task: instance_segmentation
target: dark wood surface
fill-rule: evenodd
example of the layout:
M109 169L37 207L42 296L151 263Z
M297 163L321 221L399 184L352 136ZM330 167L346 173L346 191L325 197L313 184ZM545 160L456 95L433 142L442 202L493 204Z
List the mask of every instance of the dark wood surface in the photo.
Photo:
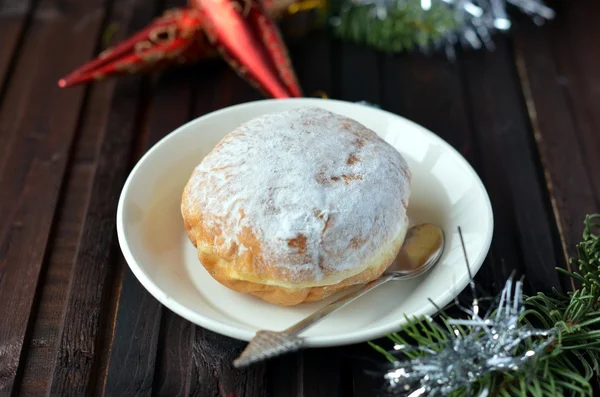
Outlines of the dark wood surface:
M218 59L147 76L132 76L69 89L58 89L56 80L103 49L103 33L108 26L118 26L113 43L140 28L166 7L182 3L158 1L46 0L30 1L0 0L0 396L74 395L223 396L376 396L378 381L365 372L373 359L382 360L366 344L304 351L243 370L232 369L231 362L245 344L195 326L163 307L142 287L126 265L116 243L115 216L118 196L131 167L148 148L183 122L229 105L262 98ZM332 39L326 32L315 32L287 44L306 96L324 90L330 97L353 101L366 100L425 126L456 147L477 170L490 194L495 214L495 235L489 255L476 278L481 289L495 294L512 271L525 276L527 291L568 290L572 286L555 272L555 266L567 267L581 234L584 215L600 211L600 58L598 49L600 1L556 2L557 19L541 28L519 17L510 36L497 37L495 52L458 51L456 62L449 62L441 55L388 55Z

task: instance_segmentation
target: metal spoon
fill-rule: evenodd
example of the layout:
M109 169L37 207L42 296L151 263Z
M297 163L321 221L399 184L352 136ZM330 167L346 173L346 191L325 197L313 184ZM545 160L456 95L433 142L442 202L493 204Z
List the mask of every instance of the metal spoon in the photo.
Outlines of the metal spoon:
M401 249L395 260L388 268L381 277L369 283L352 287L343 295L336 300L283 331L278 332L270 331L258 331L241 355L233 363L235 367L243 367L259 361L285 353L300 349L304 340L298 336L304 331L332 313L340 309L364 294L392 280L403 280L415 278L423 274L436 264L443 252L445 241L442 229L434 224L426 223L411 227L408 231Z

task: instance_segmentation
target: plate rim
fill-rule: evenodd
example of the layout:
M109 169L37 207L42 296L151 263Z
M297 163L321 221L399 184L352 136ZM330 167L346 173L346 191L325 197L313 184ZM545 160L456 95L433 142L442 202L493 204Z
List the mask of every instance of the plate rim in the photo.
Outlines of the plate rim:
M404 117L386 110L360 103L328 98L289 98L285 99L262 99L229 106L204 114L185 123L168 133L148 149L139 159L129 173L123 186L118 201L116 216L116 226L119 245L122 253L131 271L144 288L156 299L170 310L196 325L203 327L219 334L247 342L254 336L254 332L223 323L201 314L171 298L151 279L137 262L129 248L124 230L124 203L135 175L151 155L169 139L208 118L215 117L222 113L233 112L237 109L256 106L260 104L285 101L312 103L335 102L341 106L360 107L376 113L382 113L387 117L398 118L432 138L457 156L482 190L489 224L483 248L477 257L470 259L470 267L473 277L479 271L490 249L494 231L494 215L489 195L481 179L473 167L459 151L438 135L417 123ZM406 318L399 318L397 322L389 323L373 328L361 328L340 336L332 335L305 337L305 347L327 347L360 343L382 337L390 333L398 331L406 322ZM468 274L464 275L455 281L454 285L435 298L439 306L444 307L470 284ZM434 315L438 310L429 302L410 316Z

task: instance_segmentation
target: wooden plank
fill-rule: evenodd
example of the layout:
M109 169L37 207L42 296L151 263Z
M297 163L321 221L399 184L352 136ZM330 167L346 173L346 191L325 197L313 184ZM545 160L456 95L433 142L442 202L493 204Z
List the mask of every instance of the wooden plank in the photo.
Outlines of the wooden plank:
M195 327L193 324L167 309L163 307L161 327L159 343L157 350L156 366L154 378L153 395L169 397L185 396L189 396L192 372L191 348L195 331Z
M4 218L0 228L0 302L0 339L3 351L10 352L0 356L0 368L4 368L0 381L1 392L9 394L14 384L43 262L73 138L77 129L77 122L84 95L83 89L60 91L55 84L60 74L84 60L93 50L100 26L102 14L97 12L99 5L93 1L82 5L75 2L62 2L60 12L54 1L45 1L40 4L22 49L23 56L17 60L15 77L29 80L29 85L10 84L4 100L18 99L18 101L2 108L0 112L0 137L9 147L3 147L4 162L0 165L0 211ZM37 51L42 62L35 62L28 53ZM7 128L14 128L13 138L5 134ZM26 88L25 96L13 91ZM84 26L76 24L85 18L87 22ZM76 25L78 34L73 34Z
M442 54L437 54L431 57L415 54L408 55L385 56L382 75L383 87L383 108L417 122L440 136L460 151L482 177L482 164L485 153L479 154L476 138L468 116L468 105L465 101L465 94L457 63L448 62ZM503 189L494 187L498 182L497 178L488 179L483 178L496 214L503 213L495 218L495 235L488 257L476 277L478 287L484 294L494 294L498 292L511 272L517 270L521 274L522 263L518 253L517 241L512 238L515 231L514 215L506 208L502 206L504 202ZM469 291L464 294L468 300Z
M430 57L418 54L408 54L395 56L385 55L383 62L381 81L382 87L382 107L418 123L429 129L443 138L459 150L469 161L473 161L472 132L468 123L466 106L463 99L461 83L456 66L448 61L440 54Z
M221 85L226 75L233 73L229 69L225 62L219 59L209 60L192 67L192 71L193 77L190 81L193 87L191 112L190 119L194 119L219 108L226 105L227 94L223 93L224 89Z
M365 397L382 395L384 382L382 368L387 362L384 356L380 353L376 351L366 343L347 346L343 348L343 354L342 358L344 362L349 362L352 367L352 384L354 397ZM373 341L381 346L390 346L390 341L386 338Z
M326 397L343 397L342 385L345 381L351 386L351 378L341 376L350 374L346 373L342 374L341 367L341 348L328 348L326 349L310 349L303 352L303 367L302 371L303 375L302 386L302 390L305 396Z
M109 116L104 129L96 170L92 184L91 197L85 217L79 250L72 276L68 303L62 327L63 328L51 390L51 394L66 395L91 393L98 384L102 385L105 381L100 372L99 351L102 351L102 342L111 343L102 339L105 335L102 331L106 326L111 327L113 319L106 318L110 310L105 304L111 300L110 294L120 262L116 255L115 215L119 195L131 164L130 157L135 146L137 137L144 129L139 123L145 110L143 79L139 77L123 77L117 81L112 98ZM124 31L130 33L139 29L149 21L154 11L147 3L136 1L115 3L112 21L125 26Z
M217 85L213 81L225 71L225 66L219 61L208 61L165 74L159 83L155 102L155 106L160 109L166 109L151 125L150 136L156 133L156 139L180 126L192 117L200 116L214 108ZM157 349L156 367L154 377L153 395L162 396L189 396L192 382L192 346L195 335L195 326L186 320L167 309L163 307L163 312L159 342Z
M600 33L600 27L594 18L600 11L600 2L588 2L583 6L575 6L571 3L564 11L566 17L558 19L557 23L549 26L549 34L558 67L566 81L561 82L565 93L572 104L571 108L578 127L576 134L581 147L584 163L592 181L591 186L595 194L596 209L600 208L600 177L594 175L594 171L600 170L600 140L598 132L600 128L600 71L600 53L592 48L597 49ZM569 34L564 33L569 30Z
M105 395L121 395L150 396L152 391L152 382L153 378L162 307L139 283L131 271L126 268L117 316L116 327L112 343L111 354L105 391Z
M248 84L241 78L231 70L227 68L223 70L218 82L222 85L216 91L216 104L215 109L220 109L225 107L260 99L264 99L264 97L253 87ZM203 97L204 93L199 93L199 98Z
M110 289L110 285L116 266L114 240L114 216L119 193L129 165L129 153L135 131L135 119L140 82L136 77L129 81L117 84L112 105L112 112L107 125L93 184L91 198L85 218L81 240L76 262L72 276L69 296L52 387L52 394L73 394L86 393L98 380L92 373L98 343L97 338L99 331L104 325L101 321L103 310L103 302L107 299L106 292Z
M32 332L23 364L23 376L18 390L24 395L46 394L49 390L54 370L55 359L59 345L61 320L67 303L69 282L78 247L85 213L90 197L92 181L101 137L109 112L109 103L115 84L110 82L91 87L89 97L84 108L79 135L76 139L66 183L64 197L59 204L59 216L56 220L55 235L52 244L52 250L47 263L44 283L41 287L39 303L35 320L32 326Z
M188 363L180 368L168 364L171 357L170 351L179 347L181 335L183 342L190 342L190 326L185 327L189 335L167 334L161 325L162 305L148 293L129 269L126 268L117 315L116 327L112 347L105 392L109 395L115 395L125 390L134 395L149 395L152 391L156 359L158 362L157 372L163 373L168 381L173 378L170 373L164 373L165 368L182 371L187 376L191 363L191 351L181 352L188 357L182 359ZM190 68L178 68L163 74L155 91L148 121L148 138L143 145L144 151L152 146L166 134L188 121L191 107L192 89L190 82L192 75ZM166 387L167 395L174 395L173 391L163 378L154 381L162 390ZM177 383L172 386L186 388L186 384ZM158 346L159 337L160 330L160 346Z
M109 364L111 356L117 321L117 313L122 290L123 281L125 277L125 270L127 266L124 259L119 258L111 265L114 267L107 277L111 280L106 285L104 295L108 297L102 303L103 311L99 328L96 337L98 349L95 355L94 362L93 371L96 381L90 383L90 389L89 394L100 396L105 395L106 382L108 377Z
M31 337L28 341L25 355L22 362L23 373L18 392L23 395L38 395L48 393L54 369L54 362L60 337L60 324L67 297L65 293L68 289L70 274L81 228L81 221L85 212L89 195L89 182L93 176L93 165L85 164L73 168L70 172L65 188L66 193L61 206L52 243L52 251L49 257L46 272L44 276L40 294L39 305L32 327Z
M99 347L95 359L95 376L102 381L95 382L94 395L104 395L110 360L117 322L117 313L127 266L123 257L119 256L113 265L114 269L114 277L111 277L111 282L107 284L104 294L109 297L102 304L105 311L102 315L105 319L104 324L97 337ZM126 8L117 8L109 22L114 26L126 26L131 15ZM91 153L95 153L99 150L82 143L81 148L76 154L76 159L84 161L90 157ZM97 88L111 87L110 93L104 105L110 112L112 104L110 100L114 91L115 83L122 78L117 78L98 85ZM127 28L120 28L112 38L111 43L114 44L121 41L127 37L129 32ZM104 131L108 118L103 116L100 131ZM134 156L138 158L141 154L138 149L133 148ZM143 139L137 139L138 148L145 143ZM141 95L145 95L144 88L148 87L148 84L143 84ZM92 117L97 113L91 112L88 117ZM134 20L130 25L136 25ZM130 29L135 29L135 26L130 26ZM140 25L146 21L139 21Z
M193 382L189 395L203 397L209 395L244 397L258 397L267 395L265 364L259 364L242 369L235 369L232 365L233 359L239 355L245 346L244 342L231 339L196 326L192 354L194 366L192 372Z
M312 32L302 39L293 43L290 47L290 56L298 77L300 85L306 97L320 96L319 93L323 93L331 97L333 88L332 79L333 75L332 66L333 59L331 38L327 32Z
M304 352L289 354L269 360L266 364L266 380L268 383L268 396L296 396L301 397L307 395L304 391L304 365L303 360L304 356Z
M380 66L380 55L368 47L345 43L341 45L340 56L341 60L335 63L341 66L339 73L339 94L340 98L346 101L366 101L375 104L379 104L381 97L381 92L382 86L385 82L381 81Z
M10 66L18 53L18 47L25 30L27 16L32 10L32 1L28 0L24 1L17 1L15 0L4 3L0 3L0 93L0 100L2 97L3 88L8 84L7 78L9 73Z
M551 292L553 288L562 289L555 267L563 262L560 246L555 244L558 239L557 231L553 225L551 207L532 134L529 126L510 46L507 39L498 37L496 41L497 49L492 52L467 53L460 56L460 66L462 70L470 116L480 154L480 169L493 200L497 224L495 238L497 245L494 249L494 261L516 260L503 253L508 252L517 253L521 259L522 269L526 276L525 281L530 291ZM508 238L512 234L517 245ZM504 278L499 278L498 282L503 284ZM492 266L503 265L496 262Z
M111 282L106 284L105 296L109 297L101 303L105 311L102 315L105 319L96 337L99 347L96 355L94 371L95 375L102 382L95 382L94 389L94 395L104 395L107 387L107 381L115 341L117 328L117 315L120 308L121 294L125 286L123 281L132 279L125 276L129 269L123 256L119 255L114 264L114 275L110 276ZM115 14L110 22L113 26L120 26L129 24L129 28L119 29L112 39L112 44L119 42L126 38L133 31L149 22L143 19L149 16L142 14L139 19L130 21L131 15L127 8L117 8ZM141 126L143 122L137 128L141 136L135 140L135 146L132 150L132 157L137 160L145 150L147 137L146 130ZM149 96L150 84L145 80L141 87L141 97L145 98ZM78 154L83 160L89 156L90 148L82 145L82 149ZM102 87L106 85L114 87L114 83L120 80L126 80L126 77L120 77L99 85ZM141 109L145 109L143 102L139 105ZM107 103L110 110L112 105L109 100ZM152 331L146 333L150 336L154 335ZM141 296L145 303L150 301ZM151 307L146 310L153 312ZM149 357L153 357L154 350ZM149 112L145 110L141 113ZM115 347L119 350L119 346Z
M560 230L561 241L566 256L575 256L575 243L580 242L584 215L598 211L600 201L596 191L597 179L593 173L595 169L588 166L597 164L597 155L592 154L597 146L597 129L593 128L597 116L589 106L594 103L594 87L591 69L584 76L580 72L582 63L588 62L593 55L583 55L581 47L572 48L581 37L584 29L598 29L597 24L589 21L584 24L593 26L582 27L584 22L574 23L568 19L577 7L581 16L592 11L592 2L584 2L580 4L562 7L555 20L543 28L537 27L530 23L522 23L516 34L517 62L536 138L552 200L553 208Z

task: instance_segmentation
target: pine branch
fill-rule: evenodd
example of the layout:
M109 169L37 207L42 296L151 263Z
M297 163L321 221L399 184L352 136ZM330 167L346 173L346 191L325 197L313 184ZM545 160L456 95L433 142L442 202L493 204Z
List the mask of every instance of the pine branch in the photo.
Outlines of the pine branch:
M337 37L354 43L367 45L384 52L391 52L410 51L416 47L425 48L441 39L449 32L457 28L457 23L453 16L451 9L441 2L436 2L427 12L421 7L420 0L396 1L393 6L385 8L375 4L356 5L350 2L344 4L339 7L333 30Z
M473 380L469 386L454 390L450 395L457 396L478 395L478 391L489 390L491 396L536 396L547 397L560 395L571 396L592 396L591 378L600 375L600 289L600 214L586 216L582 240L577 246L578 258L573 262L578 265L579 273L562 272L581 282L581 288L566 295L562 294L546 295L541 293L524 299L526 309L520 317L521 325L545 329L555 333L555 339L544 348L545 354L538 354L526 365L511 371L498 371ZM478 338L483 335L473 334L475 328L468 325L457 327L454 320L442 311L435 322L432 318L407 318L407 324L402 327L402 332L389 335L389 339L398 346L402 346L402 355L411 360L437 353L447 344L448 336L458 332L464 337ZM520 348L522 354L542 343L547 336L539 335L530 339L528 343ZM399 360L396 352L391 352L371 343L392 362ZM413 346L407 351L404 346Z
M510 26L511 22L504 10L510 6L524 12L537 21L552 19L555 13L543 4L543 0L480 0L473 2L446 0L330 0L327 13L332 16L333 33L340 39L366 45L385 52L394 52L409 51L417 48L425 52L438 47L444 47L448 54L452 57L454 45L460 42L474 49L485 47L492 48L492 36L498 31L506 31Z

